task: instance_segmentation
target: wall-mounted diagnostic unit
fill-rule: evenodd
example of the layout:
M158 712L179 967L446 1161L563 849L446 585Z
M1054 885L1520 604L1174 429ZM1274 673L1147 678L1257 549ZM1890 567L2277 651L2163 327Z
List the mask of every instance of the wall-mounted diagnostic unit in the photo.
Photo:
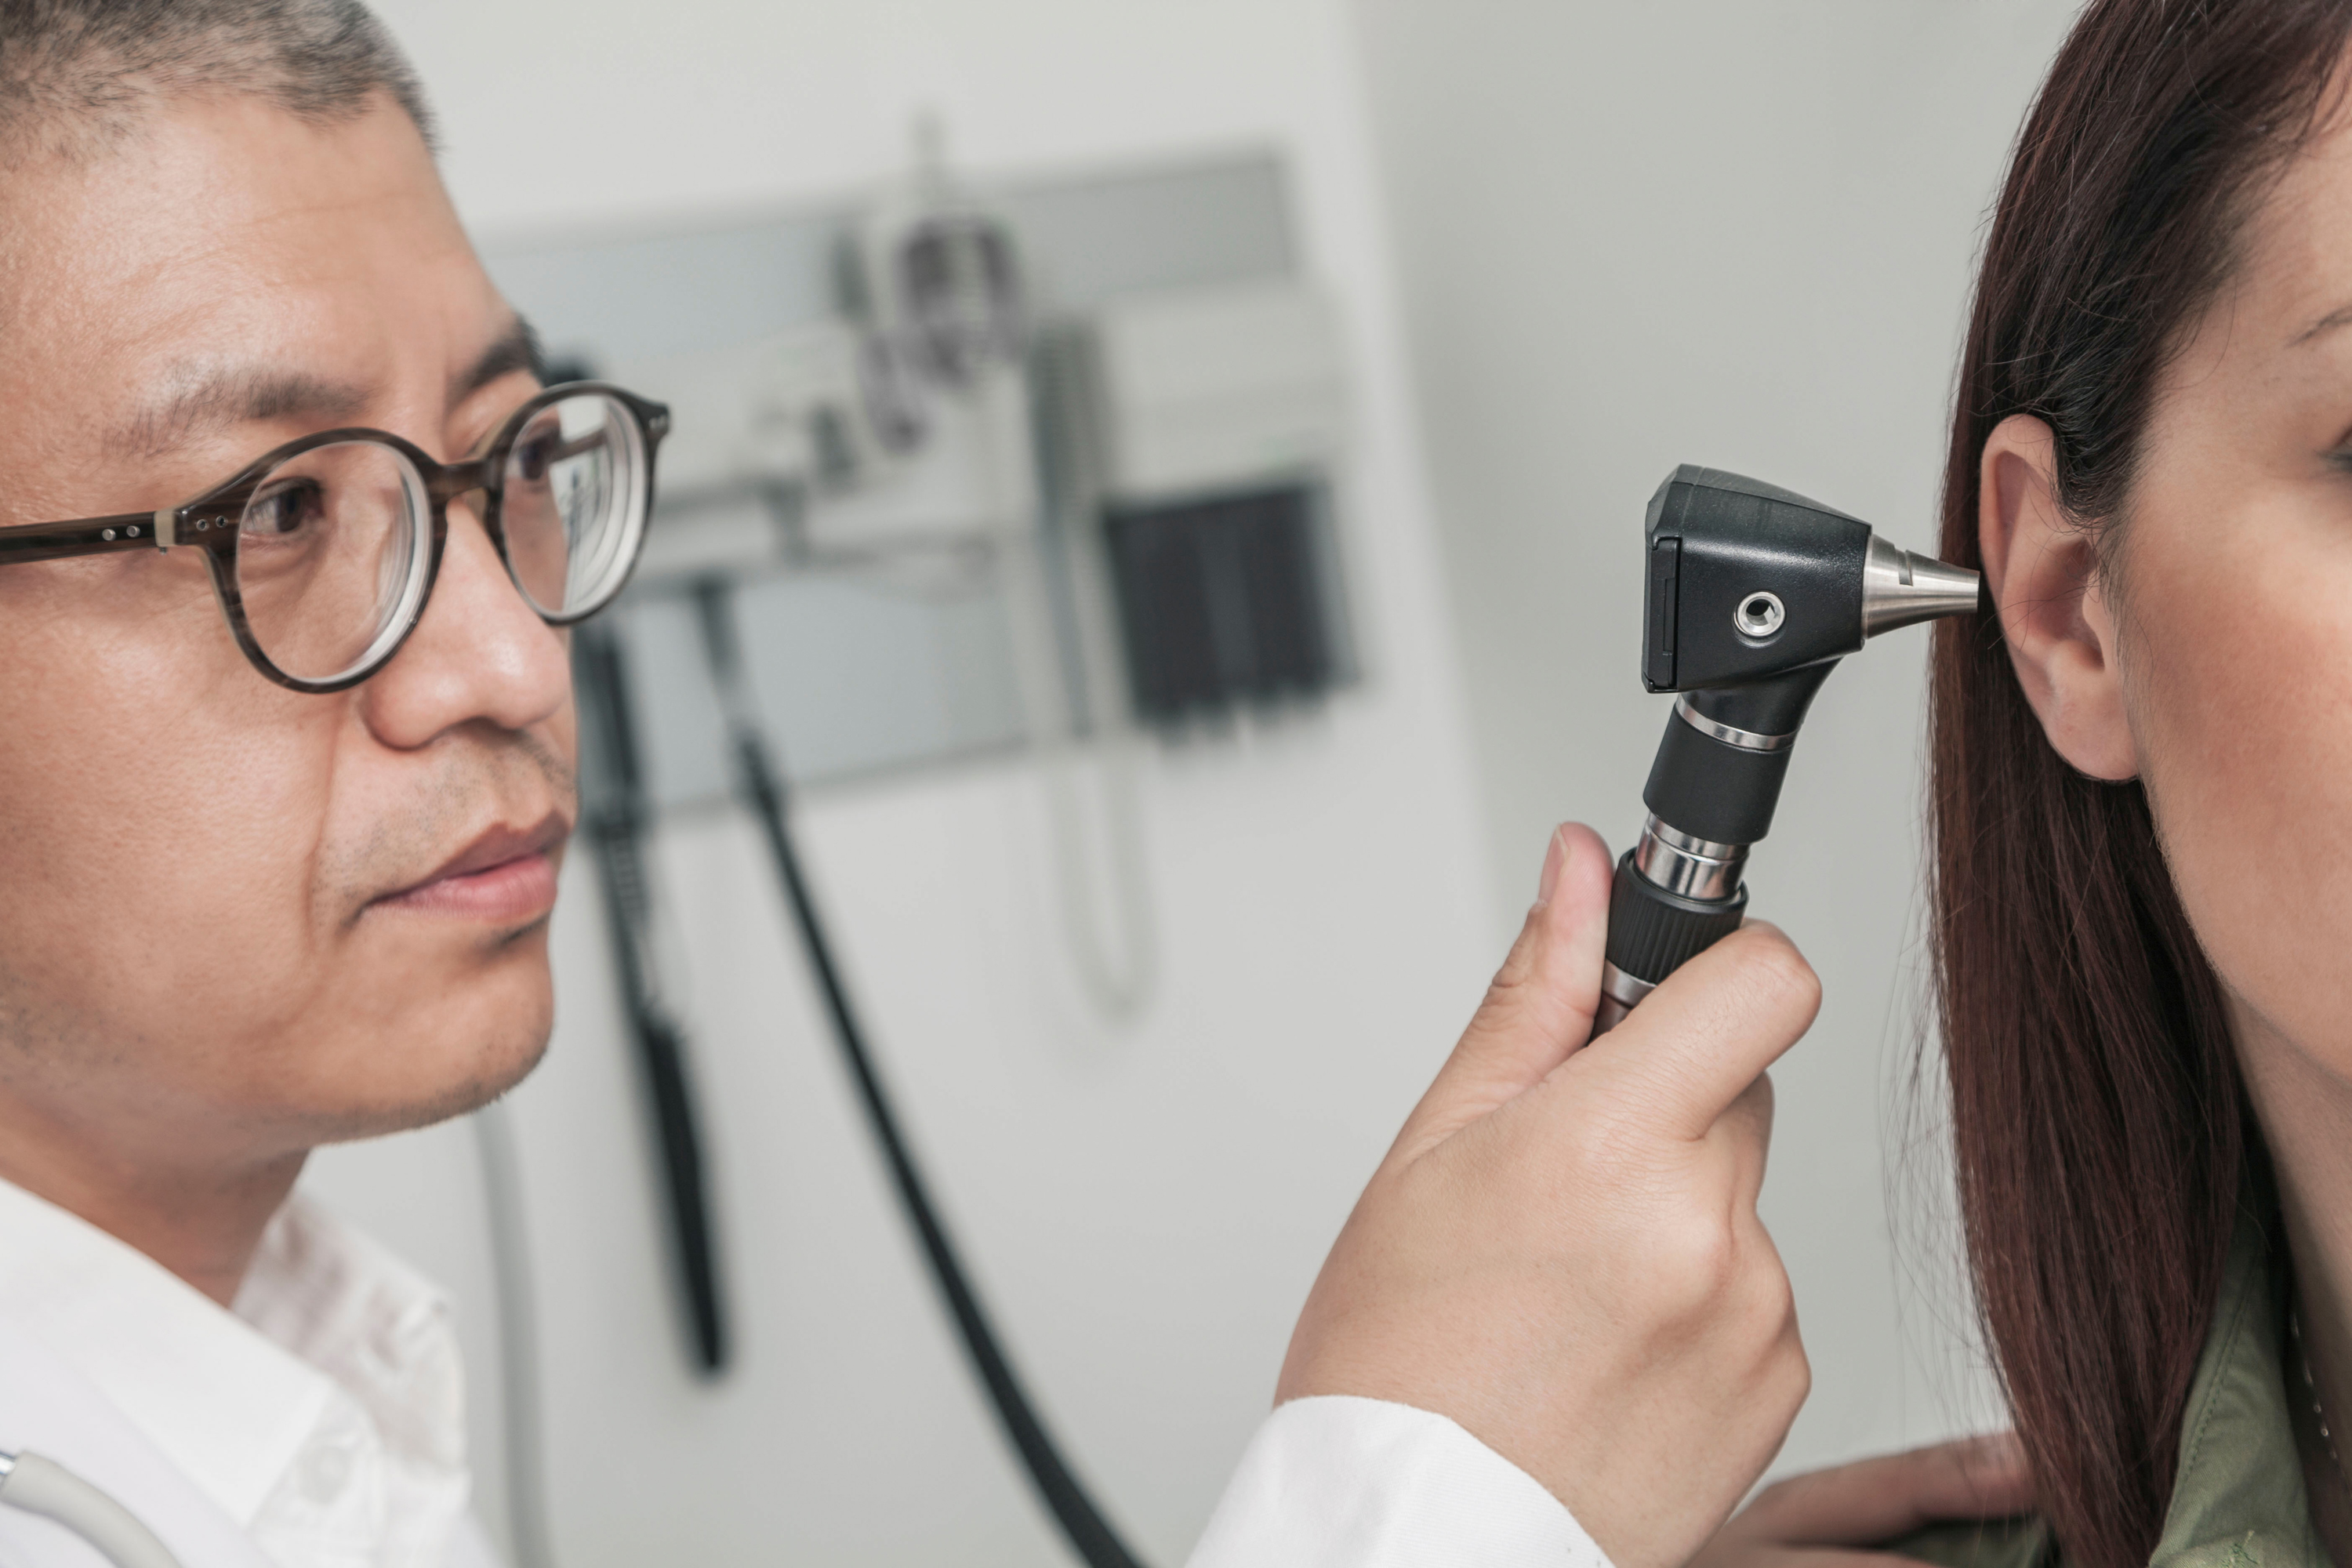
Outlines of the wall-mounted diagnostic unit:
M1064 1463L1024 1393L939 1217L832 948L791 829L793 792L985 754L1021 758L1042 772L1055 819L1052 874L1072 965L1109 1023L1146 1004L1156 971L1136 779L1142 749L1269 721L1356 678L1333 480L1348 430L1348 376L1331 303L1297 267L1281 165L1251 156L1066 181L974 188L950 177L929 135L914 174L853 205L665 235L578 238L490 252L491 272L561 358L668 403L673 419L643 566L615 612L578 637L586 826L606 883L617 978L647 1107L690 1363L719 1377L751 1302L730 1302L695 1110L689 1011L664 982L655 833L666 814L735 805L757 818L856 1094L973 1366L1042 1499L1087 1563L1134 1563Z

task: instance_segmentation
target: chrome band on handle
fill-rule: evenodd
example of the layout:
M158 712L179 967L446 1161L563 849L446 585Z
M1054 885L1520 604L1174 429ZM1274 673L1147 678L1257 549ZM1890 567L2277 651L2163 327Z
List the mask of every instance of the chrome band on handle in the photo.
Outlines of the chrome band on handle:
M1682 721L1711 739L1744 750L1764 752L1772 752L1787 749L1796 739L1795 733L1770 735L1744 730L1707 717L1696 709L1690 692L1677 698L1675 712Z
M1626 973L1612 963L1604 961L1601 996L1591 1032L1594 1037L1622 1023L1633 1008L1655 987L1655 984Z
M1682 833L1654 816L1648 816L1633 859L1637 870L1651 883L1680 897L1710 901L1727 900L1737 893L1749 847L1717 843Z

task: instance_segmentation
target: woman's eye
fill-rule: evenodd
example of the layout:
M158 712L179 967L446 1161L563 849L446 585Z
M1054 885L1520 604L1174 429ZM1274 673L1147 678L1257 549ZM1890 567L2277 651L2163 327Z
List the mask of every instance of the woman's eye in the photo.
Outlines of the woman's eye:
M323 515L322 487L311 479L290 479L275 482L254 497L245 510L244 532L279 537L296 533L315 523Z

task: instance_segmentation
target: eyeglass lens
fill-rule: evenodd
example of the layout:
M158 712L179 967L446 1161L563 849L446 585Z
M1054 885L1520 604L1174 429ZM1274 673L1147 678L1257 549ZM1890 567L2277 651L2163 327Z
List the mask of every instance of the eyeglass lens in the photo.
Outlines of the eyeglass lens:
M542 615L562 621L576 618L597 607L618 588L634 558L644 524L649 473L642 434L635 416L618 401L602 393L584 393L562 399L535 413L509 447L502 478L500 517L511 574L519 588Z
M416 468L397 450L376 442L355 440L313 447L284 461L265 477L244 507L236 557L236 581L249 632L263 654L284 674L301 680L333 681L374 660L407 623L425 585L431 548L429 499Z
M236 582L250 633L263 655L281 672L301 681L335 682L380 662L415 617L431 568L431 502L424 479L402 452L380 442L355 440L314 447L286 460L266 476L245 506L236 559ZM499 516L511 578L537 611L551 620L572 621L601 606L622 585L642 537L650 489L650 465L641 427L626 405L602 393L582 393L536 410L509 445L500 478Z

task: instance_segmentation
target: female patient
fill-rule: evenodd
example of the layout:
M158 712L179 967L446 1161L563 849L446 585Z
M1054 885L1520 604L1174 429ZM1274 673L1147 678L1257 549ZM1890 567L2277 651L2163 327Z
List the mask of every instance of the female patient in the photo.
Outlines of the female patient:
M1999 612L1938 634L1933 689L1936 943L1962 1210L1980 1310L2038 1495L2038 1518L2017 1527L1916 1537L1897 1551L1987 1563L2352 1563L2352 5L2340 0L2094 0L2066 42L2022 132L1990 231L1960 374L1942 523L1946 558L1984 567ZM1719 1561L1812 1554L1886 1533L1893 1461L1874 1461L1768 1491L1709 1551Z

